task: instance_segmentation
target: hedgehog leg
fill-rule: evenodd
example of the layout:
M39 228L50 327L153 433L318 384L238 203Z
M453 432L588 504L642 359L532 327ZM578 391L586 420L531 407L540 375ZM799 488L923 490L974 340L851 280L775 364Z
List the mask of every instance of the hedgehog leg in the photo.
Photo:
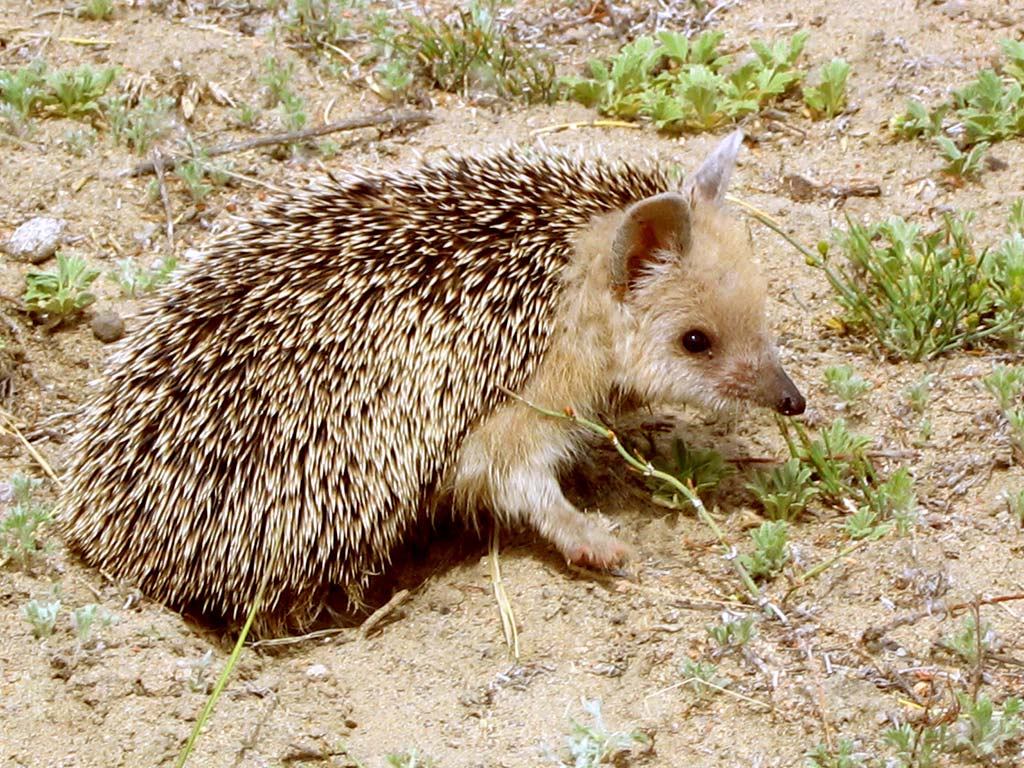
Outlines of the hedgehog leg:
M455 494L460 506L467 510L481 506L489 507L501 523L510 527L527 524L552 543L568 562L598 568L612 568L620 565L632 555L630 547L604 529L597 520L581 513L564 495L558 481L556 469L572 451L566 443L566 434L547 425L538 425L530 432L491 428L507 426L500 417L469 437L462 450L455 478ZM516 435L529 435L529 446L517 445Z

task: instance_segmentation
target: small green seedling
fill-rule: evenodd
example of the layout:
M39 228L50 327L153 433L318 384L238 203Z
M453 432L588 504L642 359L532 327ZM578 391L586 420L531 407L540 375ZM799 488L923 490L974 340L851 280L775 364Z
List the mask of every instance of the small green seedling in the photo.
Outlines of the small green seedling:
M940 156L946 161L942 171L948 177L960 180L976 179L980 173L984 156L990 145L986 142L981 142L964 151L959 148L952 140L944 136L939 136L934 140L939 149Z
M752 578L772 578L781 572L790 559L788 540L788 523L781 521L765 522L750 534L754 547L753 552L748 555L741 555L740 560Z
M570 766L574 768L596 768L615 765L637 745L648 745L651 739L639 729L628 732L613 732L608 730L603 721L600 700L582 701L583 708L591 716L592 725L584 725L572 719L571 724L571 733L565 738L570 759L561 761L562 766Z
M55 626L61 605L59 600L45 603L32 599L23 608L23 617L31 624L33 636L37 639L42 639L51 635Z
M940 755L945 752L949 738L946 726L922 726L916 731L910 724L904 723L886 731L883 736L884 741L895 750L893 768L937 768Z
M1004 490L1002 495L1005 500L1007 509L1011 516L1019 526L1024 526L1024 489L1019 489L1015 491Z
M835 365L827 367L825 371L825 381L830 392L841 400L843 408L849 408L872 389L872 384L855 372L851 365Z
M981 380L984 386L996 399L1000 410L1006 412L1015 407L1024 393L1024 366L1012 366L998 365L993 368L992 372Z
M39 528L51 519L51 508L40 504L33 499L33 493L41 484L40 480L17 474L11 478L12 498L12 505L0 520L0 565L9 562L13 562L26 569L44 550Z
M189 672L187 680L187 686L191 692L205 694L209 692L210 683L208 677L212 665L213 657L213 653L210 649L199 658L190 661L187 665Z
M82 16L95 21L101 21L108 20L113 16L115 8L114 4L114 0L87 0L77 11L78 15Z
M247 103L242 102L235 110L233 114L235 122L240 126L244 128L251 128L255 126L260 117L260 113L259 109Z
M101 272L89 267L85 260L80 257L57 253L57 272L31 272L26 275L26 290L22 298L29 312L40 317L47 327L51 329L78 316L85 308L95 302L96 298L88 289Z
M820 744L805 754L806 760L805 764L806 768L866 768L867 764L863 760L866 755L857 751L854 742L848 739L840 739L833 749L824 744Z
M89 153L95 144L98 135L96 130L90 126L85 126L75 129L69 129L64 133L63 142L68 151L73 155L79 157L83 157Z
M302 129L308 121L304 99L292 89L292 80L295 70L295 63L291 61L282 63L273 57L268 57L264 62L264 73L261 79L262 84L267 88L268 96L267 104L271 107L279 106L284 124L288 130L293 131Z
M906 103L905 112L890 119L889 129L902 138L906 139L934 137L940 135L942 128L942 121L948 111L948 107L937 109L931 112L917 100L910 100Z
M717 647L717 653L721 653L738 650L745 646L752 638L756 632L755 620L753 616L741 617L728 613L723 613L721 624L713 625L706 625L706 630Z
M1004 748L1012 744L1022 732L1022 699L1012 696L1006 698L1001 708L997 708L989 697L980 692L975 700L963 693L959 693L958 698L960 703L961 715L952 733L954 744L959 748L970 752L974 758L988 762L993 758L1007 752Z
M146 154L155 142L168 131L172 122L172 111L175 101L170 97L163 97L156 99L149 97L143 98L135 108L129 108L127 96L113 96L104 100L103 109L115 143L124 145L138 154Z
M864 490L874 479L874 469L866 453L873 440L869 437L850 433L844 419L836 419L832 424L820 431L818 439L811 439L802 425L796 423L792 425L797 435L797 443L790 438L788 426L783 425L784 435L793 457L798 459L816 474L816 487L827 500L837 503L850 496L864 498Z
M722 480L734 472L733 467L726 463L722 455L711 449L694 448L687 446L683 440L676 438L673 442L673 465L662 469L679 479L700 496L713 491ZM654 488L653 494L657 503L675 509L690 508L690 502L673 491L667 483L661 483Z
M836 58L820 68L816 79L819 85L803 87L803 99L815 117L824 117L830 119L841 113L847 106L847 82L850 71L850 65L844 59Z
M931 391L935 378L935 374L927 374L915 384L909 386L904 390L904 394L907 404L914 413L919 416L923 415L930 401Z
M879 513L867 507L862 507L848 517L844 523L844 528L848 537L853 540L859 540L864 539L873 540L883 537L893 528L891 524L879 523Z
M385 759L391 768L434 768L437 764L431 759L425 756L414 748L414 749L400 753L394 753L386 755Z
M335 46L354 34L353 26L349 17L352 11L358 7L358 0L292 0L288 4L288 14L284 24L285 29L305 43L317 49L329 46Z
M792 458L768 472L761 472L756 475L754 480L746 486L756 497L762 506L764 516L771 520L795 521L819 492L811 482L812 470L797 458Z
M683 662L681 670L684 678L684 683L689 686L699 699L710 693L716 693L721 689L726 688L732 683L730 679L719 674L717 665L711 663L687 659Z
M48 90L45 100L55 114L69 118L98 117L102 110L102 97L117 75L117 68L110 68L99 70L86 63L76 69L54 71L47 74L44 79Z
M0 70L0 101L10 106L21 119L27 119L36 108L45 102L46 94L46 81L47 65L42 60L37 60L25 67L14 70Z
M979 631L973 615L968 615L963 619L958 630L952 635L945 638L942 644L960 657L968 664L972 666L976 666L992 648L994 634L989 624L983 622Z
M120 287L121 295L128 298L136 298L151 292L168 281L179 263L174 256L167 256L148 268L142 268L131 256L116 262L116 269L108 273L108 278Z
M79 643L84 644L91 640L95 629L108 627L114 622L114 616L108 610L97 604L87 604L75 610L72 615L72 625Z

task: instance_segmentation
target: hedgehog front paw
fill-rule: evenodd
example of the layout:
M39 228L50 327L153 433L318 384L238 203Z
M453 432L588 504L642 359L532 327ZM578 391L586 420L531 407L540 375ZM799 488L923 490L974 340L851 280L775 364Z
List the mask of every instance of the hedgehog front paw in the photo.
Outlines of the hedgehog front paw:
M621 566L633 556L632 548L620 539L599 529L595 526L588 526L591 528L583 539L573 542L562 551L568 562L579 566L605 570L617 568Z
M567 509L549 515L542 526L538 526L543 534L552 542L567 561L576 565L597 569L611 569L619 567L632 557L633 552L630 546L608 532L598 523L574 509Z

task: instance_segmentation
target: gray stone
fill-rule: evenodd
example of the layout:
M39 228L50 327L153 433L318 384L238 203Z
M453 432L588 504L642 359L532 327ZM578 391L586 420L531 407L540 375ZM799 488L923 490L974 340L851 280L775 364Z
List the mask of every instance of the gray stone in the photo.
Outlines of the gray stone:
M66 222L62 220L48 217L36 217L22 224L3 245L3 250L13 258L26 261L35 264L41 263L52 257L60 243Z
M118 313L112 310L102 310L95 313L92 319L91 325L94 336L103 343L112 343L117 341L125 335L125 325L123 320Z

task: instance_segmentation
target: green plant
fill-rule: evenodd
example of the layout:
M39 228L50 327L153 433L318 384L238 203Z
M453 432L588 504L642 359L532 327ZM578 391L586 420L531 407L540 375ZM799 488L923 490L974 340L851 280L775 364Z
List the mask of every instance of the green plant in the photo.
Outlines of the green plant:
M803 92L804 101L814 115L831 119L844 110L847 103L847 82L850 71L850 66L844 59L836 58L821 67L816 78L818 85L804 87Z
M823 270L845 312L842 319L848 331L874 336L892 357L913 360L930 359L953 349L978 345L988 339L1006 339L1009 344L1024 326L1024 297L1018 297L1006 270L1008 255L1001 246L994 252L977 253L968 229L973 217L967 214L962 216L946 215L940 228L926 234L920 227L895 216L879 224L865 226L848 221L847 231L834 233L836 241L846 257L843 263L833 258L828 244L820 244L818 257L809 257L810 264ZM1020 280L1024 281L1024 242L1022 245Z
M948 176L960 179L974 179L980 174L983 158L989 147L988 142L979 142L963 152L950 138L943 136L938 136L935 140L942 158L946 161L942 171Z
M707 662L696 661L691 659L685 659L681 669L685 682L698 697L702 697L709 691L713 692L729 686L732 681L719 674L717 665Z
M44 551L39 529L52 518L50 506L41 505L33 499L34 490L40 486L42 481L16 473L11 479L12 497L12 504L6 514L0 521L0 565L13 560L22 568L27 566Z
M996 708L990 698L982 692L973 700L968 695L960 693L958 697L960 704L961 714L952 734L954 744L958 748L970 752L976 759L987 760L1000 753L1006 745L1015 740L1022 730L1021 712L1022 708L1022 699L1012 696L1006 698L1001 708Z
M261 81L268 91L268 106L280 106L286 128L291 131L300 130L308 121L304 100L292 88L291 82L294 75L295 63L290 61L282 63L273 57L268 57L264 62L264 72Z
M154 290L168 280L177 266L178 262L174 256L167 256L148 268L142 268L131 256L116 262L116 269L108 273L108 279L120 286L121 295L130 298L137 298Z
M831 749L824 744L820 744L805 754L807 768L866 768L866 764L862 758L862 754L857 752L854 743L847 739L840 739L835 748Z
M113 622L114 616L99 604L87 604L75 610L72 615L72 624L79 643L85 644L92 638L94 626L107 627Z
M1004 38L1001 42L1004 57L1000 73L992 69L980 70L973 81L954 91L950 100L930 110L916 100L908 102L905 111L890 120L890 129L902 138L921 138L934 137L947 161L947 174L966 177L976 172L984 150L978 147L1024 134L1024 69L1021 56L1022 43ZM958 132L956 146L943 134L945 117L951 118L946 128Z
M260 116L259 110L256 107L244 102L239 104L234 113L235 120L238 125L245 128L251 128L256 124Z
M868 507L861 507L847 518L844 524L845 532L849 538L855 540L880 538L888 533L893 525L879 523L879 512Z
M926 374L916 383L905 388L904 393L908 405L913 412L919 416L923 415L928 405L930 399L931 391L935 378L935 374Z
M114 4L114 0L86 0L85 4L78 8L77 13L95 21L107 20L113 16L115 8Z
M753 616L740 617L727 612L722 615L721 623L714 625L706 625L705 628L708 634L717 647L719 653L739 649L746 645L756 633L755 620Z
M902 138L908 139L939 136L942 130L942 121L949 109L946 105L931 111L918 101L908 100L904 112L892 118L889 123L889 129Z
M733 473L733 469L718 452L711 449L690 448L683 440L676 438L673 442L673 461L671 466L660 468L685 483L694 493L701 495L714 490L723 479ZM661 505L676 509L688 506L689 502L678 495L669 484L662 482L652 483L652 491L656 501Z
M97 133L95 129L90 126L84 126L81 128L67 130L64 134L63 141L65 146L71 154L80 157L86 156L95 143L97 138Z
M465 95L482 92L502 98L532 103L553 101L556 96L554 66L550 59L518 44L495 16L495 2L473 0L467 8L459 10L452 20L429 20L414 16L407 16L408 28L394 36L391 42L397 60L420 75L428 84L442 90Z
M53 71L45 75L47 90L43 100L55 114L69 118L98 117L102 112L101 99L117 75L117 68L96 69L87 63L74 69Z
M22 119L28 118L36 107L44 103L46 96L46 89L45 85L47 69L47 64L39 59L26 66L13 71L9 70L0 70L0 101L9 105L17 114Z
M613 732L608 730L603 721L600 700L582 701L583 708L591 716L592 724L587 726L571 719L571 733L565 738L570 760L560 762L564 766L572 766L572 768L597 768L603 765L616 765L618 759L630 752L636 744L646 745L651 741L646 734L638 730L627 732Z
M840 503L848 496L867 501L866 490L875 480L873 466L866 452L872 441L869 437L850 433L844 419L836 419L833 423L821 430L818 438L812 440L802 425L795 423L791 426L797 435L795 441L790 434L790 425L779 422L792 457L798 459L814 473L816 487L825 499L834 503Z
M156 99L149 97L143 98L135 108L128 108L128 99L124 96L115 96L104 99L103 108L115 143L124 145L138 154L146 154L154 142L166 133L171 124L172 118L171 111L174 106L174 99L170 97L163 97Z
M189 690L195 693L208 693L210 688L208 677L212 664L213 658L213 650L209 650L197 659L190 660L186 665L189 672L187 683Z
M34 599L23 606L23 616L32 626L33 637L40 639L47 637L52 634L61 605L60 600L44 603Z
M175 169L175 174L182 182L194 202L201 202L212 192L215 187L224 185L229 179L227 169L209 160L203 151L197 147L192 146L193 157L186 161L179 163Z
M832 393L842 401L844 407L848 408L865 394L872 389L872 384L855 372L851 365L834 365L826 368L824 374L827 387Z
M1019 526L1024 526L1024 489L1020 489L1015 491L1005 490L1001 493L1006 503L1008 512L1016 521Z
M336 45L353 34L353 27L350 17L353 11L366 3L359 0L289 0L284 27L289 33L315 48Z
M973 615L969 615L964 618L958 630L952 635L944 639L943 645L963 659L968 664L974 666L980 663L985 654L991 650L993 635L991 628L987 623L982 623L979 630Z
M389 754L385 757L387 764L393 768L433 768L436 764L432 759L423 756L416 748L405 752Z
M768 472L761 472L746 486L756 497L762 506L764 515L771 520L794 521L819 492L811 482L812 470L797 458L792 458Z
M1000 410L1005 412L1013 408L1024 394L1024 366L1010 366L998 365L993 368L992 372L983 378L982 382L984 387L996 398Z
M790 554L788 544L788 524L782 520L773 522L764 522L750 534L754 547L752 554L740 556L741 561L752 578L772 578L779 573L790 559Z
M798 32L792 38L769 43L754 41L750 45L754 55L740 66L733 66L733 58L718 50L724 34L706 31L692 41L681 34L664 31L657 38L641 37L626 45L607 63L593 59L589 64L589 77L563 77L569 98L597 109L600 113L626 119L648 118L660 130L673 133L710 130L758 110L788 95L805 75L795 67L807 39L807 32Z
M894 761L894 768L937 768L937 760L940 754L944 752L948 741L946 726L922 726L916 730L909 724L905 723L884 732L883 740L895 750Z
M57 256L57 270L53 272L29 272L26 276L26 289L22 297L27 310L34 315L40 316L48 327L55 327L75 317L84 309L96 301L96 296L87 289L101 272L90 268L84 259L59 252Z

